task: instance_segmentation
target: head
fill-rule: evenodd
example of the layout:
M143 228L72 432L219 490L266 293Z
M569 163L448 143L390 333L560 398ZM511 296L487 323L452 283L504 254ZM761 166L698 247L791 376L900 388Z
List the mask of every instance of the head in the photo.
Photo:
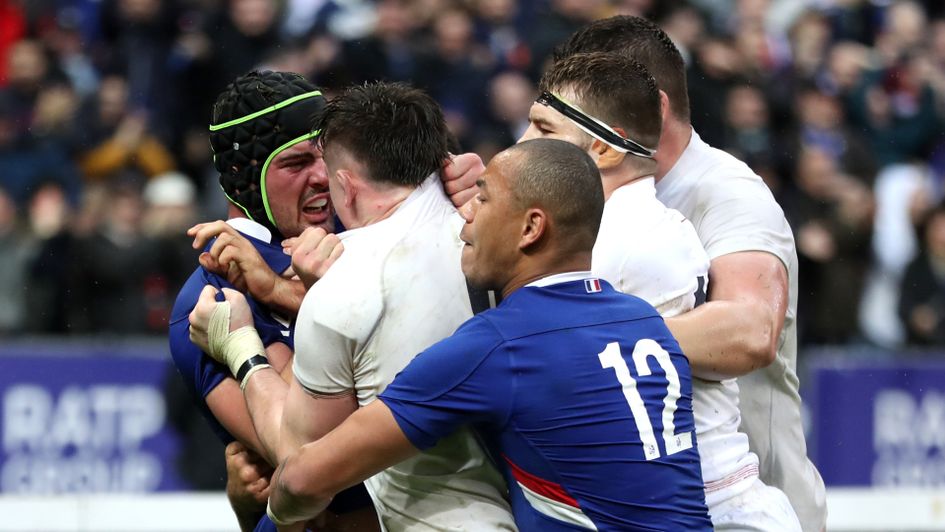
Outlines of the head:
M465 244L462 254L462 269L469 283L483 288L500 290L507 294L533 278L564 271L589 269L592 249L597 237L603 210L604 199L598 170L588 155L573 144L561 140L540 138L521 142L498 154L491 160L477 184L478 193L465 210L466 223L460 235Z
M655 81L641 64L619 54L596 52L568 56L554 63L541 79L540 90L543 94L548 93L588 116L608 126L622 138L629 139L647 150L655 150L660 138L661 124L659 91ZM570 142L589 154L603 172L627 163L648 173L655 171L656 164L653 159L625 151L602 136L592 134L578 125L574 118L567 116L541 98L531 106L529 114L530 125L521 140L536 138L553 138Z
M283 72L250 72L231 83L218 98L213 108L210 141L221 185L229 200L242 214L284 237L297 236L308 227L322 227L329 231L333 230L333 218L328 194L326 169L319 150L312 141L319 132L311 129L311 120L322 109L325 100L318 89L298 74Z
M656 81L659 88L667 97L668 109L676 119L688 124L690 117L685 68L685 63L679 51L667 35L659 26L641 17L625 16L617 16L592 22L576 32L556 50L554 56L555 62L577 53L600 52L617 53L641 63Z
M351 87L328 103L316 121L316 128L321 131L319 142L325 156L333 204L341 220L348 228L361 227L363 210L358 197L378 191L414 189L424 182L427 177L440 169L448 157L448 131L441 108L429 95L405 84L380 82Z

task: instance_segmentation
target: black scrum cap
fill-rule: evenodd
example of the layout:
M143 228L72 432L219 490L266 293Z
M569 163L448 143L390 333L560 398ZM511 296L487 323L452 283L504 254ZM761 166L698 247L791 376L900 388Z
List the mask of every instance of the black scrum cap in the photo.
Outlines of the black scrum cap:
M220 183L229 200L243 210L249 218L280 234L270 208L266 187L266 173L271 162L280 152L300 142L314 138L319 132L311 130L311 120L324 106L325 101L320 91L299 74L284 72L254 72L238 77L221 93L213 107L212 123L209 127L211 148L214 154L214 166L220 174Z

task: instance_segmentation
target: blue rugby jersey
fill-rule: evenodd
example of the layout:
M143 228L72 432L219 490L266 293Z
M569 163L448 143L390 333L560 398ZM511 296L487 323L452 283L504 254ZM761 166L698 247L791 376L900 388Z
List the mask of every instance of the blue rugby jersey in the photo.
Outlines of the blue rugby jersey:
M190 342L188 316L195 306L204 286L209 284L219 288L235 288L223 278L199 266L181 289L172 311L169 326L169 342L173 361L201 411L224 444L234 441L234 437L216 420L206 403L205 397L221 382L230 375L229 368L215 361ZM289 348L293 348L293 330L289 321L247 295L255 326L265 347L277 342L285 343ZM283 252L279 242L273 243L258 239L241 231L242 235L248 239L273 271L281 273L291 265L291 257ZM209 242L204 251L208 251L213 242ZM217 299L223 300L221 293Z
M691 375L688 362L656 311L641 299L619 293L604 281L571 276L573 280L545 286L527 286L514 292L496 308L473 317L452 335L418 355L380 396L411 443L424 450L466 423L473 424L488 442L509 483L515 521L522 531L597 530L712 530L705 502L691 403Z

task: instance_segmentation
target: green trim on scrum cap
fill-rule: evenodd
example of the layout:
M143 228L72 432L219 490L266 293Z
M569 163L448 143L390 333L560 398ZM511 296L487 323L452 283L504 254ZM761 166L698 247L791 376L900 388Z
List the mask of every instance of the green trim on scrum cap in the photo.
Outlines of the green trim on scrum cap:
M263 115L277 110L293 104L298 101L323 95L320 91L314 91L301 94L288 99L271 106L242 117L230 120L223 123L209 126L209 131L216 131L242 123L249 121Z
M247 209L235 200L229 196L221 184L220 187L224 194L227 199L233 204L242 210L246 215L249 219L255 221L252 216Z
M303 135L287 142L273 151L266 160L263 165L260 177L260 186L262 194L263 204L265 211L269 221L273 227L278 227L271 211L269 203L266 182L268 168L272 160L280 153L286 149L300 142L314 138L320 134L320 130L316 130Z

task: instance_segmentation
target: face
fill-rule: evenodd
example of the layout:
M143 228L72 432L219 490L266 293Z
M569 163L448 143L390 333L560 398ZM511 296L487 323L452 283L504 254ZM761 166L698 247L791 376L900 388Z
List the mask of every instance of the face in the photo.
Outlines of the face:
M463 210L466 223L459 236L465 244L462 253L462 270L469 283L475 286L491 289L502 289L513 271L520 254L519 247L519 222L525 212L512 195L508 176L509 154L498 154L489 164L477 183L478 193Z
M566 141L577 146L590 153L593 139L562 114L548 106L536 102L532 104L528 114L529 126L518 142L539 138L548 138Z
M269 165L266 177L266 186L269 204L276 226L285 237L299 236L307 227L321 227L330 232L334 230L333 214L329 198L327 173L324 161L320 150L308 140L304 140L278 154Z

